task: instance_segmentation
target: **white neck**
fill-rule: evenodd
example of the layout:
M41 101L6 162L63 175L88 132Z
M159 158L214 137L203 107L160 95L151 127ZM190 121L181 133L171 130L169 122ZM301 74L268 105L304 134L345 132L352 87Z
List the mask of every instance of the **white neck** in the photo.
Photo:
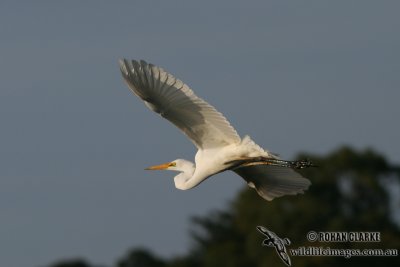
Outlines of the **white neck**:
M197 175L196 170L195 164L189 161L180 159L176 161L177 165L174 170L181 172L181 173L174 177L175 187L181 190L186 190L194 187L201 183L206 177Z

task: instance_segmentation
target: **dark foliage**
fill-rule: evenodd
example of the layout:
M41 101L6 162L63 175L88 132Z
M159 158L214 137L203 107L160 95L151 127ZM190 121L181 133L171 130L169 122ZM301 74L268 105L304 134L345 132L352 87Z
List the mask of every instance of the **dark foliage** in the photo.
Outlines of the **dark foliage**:
M85 261L81 259L72 259L70 260L60 261L53 264L52 267L94 267Z

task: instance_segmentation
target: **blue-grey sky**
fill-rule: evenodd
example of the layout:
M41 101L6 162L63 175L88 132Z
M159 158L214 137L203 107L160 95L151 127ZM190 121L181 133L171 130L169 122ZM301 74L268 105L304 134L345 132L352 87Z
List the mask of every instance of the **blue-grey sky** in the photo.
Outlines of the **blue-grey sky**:
M400 163L399 139L400 91L400 1L185 1L1 1L0 7L0 267L43 266L61 258L82 257L94 263L111 264L131 247L145 246L164 256L184 253L190 244L188 234L190 215L205 215L210 210L224 208L245 183L232 173L225 173L209 180L192 190L182 191L175 189L171 172L145 172L143 167L179 158L193 159L195 148L175 127L151 112L128 90L120 75L117 60L122 57L142 59L161 66L191 86L196 93L222 111L241 135L249 134L260 145L289 159L301 151L325 154L341 145L348 144L360 149L371 147L389 157L391 162Z

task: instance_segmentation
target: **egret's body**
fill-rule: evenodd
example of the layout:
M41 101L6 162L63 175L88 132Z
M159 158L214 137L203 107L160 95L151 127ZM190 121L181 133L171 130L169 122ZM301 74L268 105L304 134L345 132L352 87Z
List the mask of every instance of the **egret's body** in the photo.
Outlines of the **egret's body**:
M236 159L263 156L274 156L268 154L259 147L246 136L239 144L231 144L221 147L205 149L199 149L195 157L195 164L190 164L185 159L186 165L184 166L186 174L193 174L191 175L185 175L178 178L180 179L175 179L175 186L179 189L185 190L194 187L209 177L220 172L230 169L235 163L227 163ZM190 167L194 168L189 170Z
M252 141L247 135L242 140L235 130L221 113L202 99L196 96L192 90L184 83L157 66L143 62L120 60L120 67L124 78L130 88L137 96L143 100L148 107L170 121L185 133L198 149L195 158L195 163L181 159L148 168L152 170L171 170L181 172L174 178L175 186L179 189L186 190L194 187L209 177L225 170L233 170L247 181L248 185L256 190L264 199L271 200L276 197L301 193L311 185L309 181L289 167L282 165L282 161L275 155L263 149Z

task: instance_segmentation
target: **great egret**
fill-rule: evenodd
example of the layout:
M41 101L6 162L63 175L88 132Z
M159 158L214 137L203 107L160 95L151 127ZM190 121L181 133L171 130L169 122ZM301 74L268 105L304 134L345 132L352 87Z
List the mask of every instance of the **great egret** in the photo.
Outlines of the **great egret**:
M228 170L232 170L245 179L249 186L257 191L260 196L267 200L271 200L284 195L293 195L304 192L309 186L311 182L292 169L313 166L310 161L283 161L277 156L263 149L247 136L242 139L222 114L204 100L196 96L190 88L180 80L165 71L161 68L143 61L130 61L123 59L119 63L123 78L133 93L143 100L146 106L171 122L181 130L194 144L198 149L195 158L195 164L187 160L179 159L163 164L147 168L147 170L170 170L180 172L174 179L176 188L183 190L193 188L212 175Z

